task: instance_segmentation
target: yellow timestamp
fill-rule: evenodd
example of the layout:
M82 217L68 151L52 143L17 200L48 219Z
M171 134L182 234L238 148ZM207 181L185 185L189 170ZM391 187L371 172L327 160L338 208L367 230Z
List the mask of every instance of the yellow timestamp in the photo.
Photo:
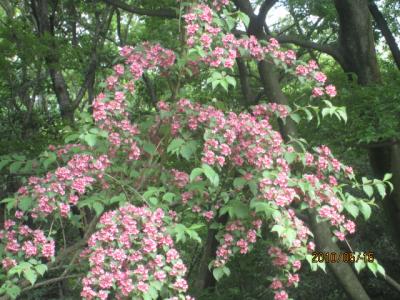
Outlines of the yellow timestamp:
M324 263L322 262L329 263L356 263L360 261L364 261L364 263L371 263L375 261L375 256L372 251L362 252L326 252L316 251L312 253L312 262L315 263Z

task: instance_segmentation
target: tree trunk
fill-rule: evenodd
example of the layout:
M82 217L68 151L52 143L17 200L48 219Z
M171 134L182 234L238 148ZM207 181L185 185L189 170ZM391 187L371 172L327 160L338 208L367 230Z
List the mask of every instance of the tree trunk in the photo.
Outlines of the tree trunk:
M54 40L51 40L48 49L45 60L51 79L54 91L56 95L57 101L60 108L61 117L68 123L73 123L73 117L74 111L72 103L64 77L59 69L59 61ZM36 21L39 34L41 38L52 38L53 34L53 29L49 17L49 8L47 0L31 0L31 8Z
M348 72L354 72L357 76L359 85L370 85L376 83L380 83L380 73L375 50L375 46L372 29L372 24L368 7L368 0L335 0L335 4L339 19L340 28L339 31L339 49L344 59L343 69Z

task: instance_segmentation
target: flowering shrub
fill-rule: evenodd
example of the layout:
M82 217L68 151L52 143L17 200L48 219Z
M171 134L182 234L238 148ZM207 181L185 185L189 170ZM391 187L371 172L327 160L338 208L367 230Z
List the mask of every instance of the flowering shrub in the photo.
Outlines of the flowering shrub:
M123 62L114 66L112 75L105 80L104 91L97 96L93 104L94 127L78 135L81 144L49 149L63 164L41 178L30 177L26 186L20 188L15 197L4 201L19 223L34 221L35 225L48 231L46 219L82 220L89 215L82 209L87 207L101 217L96 232L91 235L82 256L87 257L90 269L83 281L82 297L86 299L168 298L173 299L191 299L187 294L186 268L172 240L184 241L185 234L196 240L201 240L196 230L204 225L218 229L217 237L219 245L211 266L216 279L229 274L229 261L234 255L248 253L259 238L268 239L272 246L267 251L276 269L276 275L271 284L276 299L288 299L287 288L298 284L302 261L309 260L315 247L312 233L300 214L313 209L321 220L328 221L335 236L340 240L355 232L354 218L361 212L367 219L371 213L368 203L345 192L344 187L363 188L368 197L372 197L374 184L381 194L388 177L383 182L363 180L363 185L358 183L351 168L340 163L326 145L307 151L300 139L287 144L271 124L273 119L293 117L291 108L273 103L257 105L248 113L227 112L182 98L175 103L158 102L156 111L145 120L132 124L127 108L130 98L135 92L135 83L148 70L168 73L176 58L174 53L157 45L146 43L137 47L123 47L120 52ZM307 65L297 61L294 51L283 51L275 39L262 46L254 37L240 38L224 32L221 19L209 6L201 3L185 16L189 50L197 59L186 62L192 67L232 68L236 57L259 60L267 59L313 84L310 101L322 96L335 97L335 87L326 83L327 79L312 60ZM8 218L0 235L4 240L0 245L3 284L0 293L10 293L10 284L18 281L17 272L9 272L31 258L31 266L24 276L33 284L38 274L43 275L42 260L54 258L54 241L45 237L42 229L33 230ZM233 84L231 78L220 74L213 77L212 86ZM343 112L324 99L324 108L343 117ZM183 211L199 223L184 225ZM219 12L229 1L212 1ZM265 237L261 234L262 226L274 233Z
M186 272L186 267L181 260L178 252L174 247L174 243L171 236L167 234L164 224L164 213L162 209L156 209L153 213L148 207L138 207L128 204L115 211L110 211L103 214L98 225L99 230L91 236L88 242L89 250L88 255L91 268L88 274L83 280L83 290L81 294L85 299L107 299L110 295L113 300L125 297L137 297L146 299L146 297L156 298L159 290L163 298L178 296L181 299L192 299L188 296L183 297L188 288L187 282L183 277Z

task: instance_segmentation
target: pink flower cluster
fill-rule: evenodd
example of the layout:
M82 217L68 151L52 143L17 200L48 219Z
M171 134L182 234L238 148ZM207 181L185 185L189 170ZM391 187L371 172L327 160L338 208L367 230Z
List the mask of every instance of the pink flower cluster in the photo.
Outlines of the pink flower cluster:
M224 230L219 232L219 240L220 244L217 249L216 258L213 263L214 267L219 267L223 266L228 262L229 258L233 256L237 251L241 254L247 254L251 250L252 246L257 240L257 235L262 225L262 219L253 219L253 221L247 224L240 220L231 221L226 225Z
M30 177L28 181L28 185L19 189L17 195L17 202L22 201L22 198L29 197L37 201L32 201L33 205L29 212L32 218L43 217L47 216L55 211L59 212L62 217L67 217L70 211L71 205L76 205L79 199L86 191L88 187L93 185L95 182L103 180L103 172L110 165L107 155L100 155L96 160L93 156L86 154L75 154L68 162L66 166L57 168L54 172L48 172L46 176L42 178L34 177Z
M219 67L232 68L237 57L249 57L259 61L267 58L278 64L282 64L286 67L293 68L296 75L311 81L315 86L312 91L312 97L320 97L326 94L330 97L336 96L336 88L332 85L325 85L327 79L326 75L318 70L318 64L312 59L306 66L297 60L296 54L293 50L281 51L278 41L272 38L267 46L262 46L254 36L247 38L236 38L232 33L223 33L218 26L219 17L214 14L210 7L202 3L196 6L187 14L184 17L186 24L186 30L188 37L187 42L188 46L194 48L199 45L205 53L201 60L207 65L215 68ZM213 1L213 5L217 11L224 6L229 4L228 0Z
M15 266L20 262L32 258L50 260L54 258L55 252L55 245L54 240L46 238L46 237L43 231L39 229L32 229L26 225L22 225L19 221L18 223L12 220L8 219L4 221L4 229L0 230L0 248L3 248L8 255L2 259L1 264L4 271L6 271Z
M128 204L117 210L104 213L99 222L98 231L91 236L88 242L89 250L85 252L88 256L91 269L88 274L83 280L83 289L81 295L84 299L110 299L111 295L113 299L122 299L136 297L141 298L151 289L159 290L163 287L168 290L171 297L183 296L189 287L184 277L187 270L174 246L172 238L167 234L165 225L164 212L160 209L153 211L146 207L138 207ZM186 295L186 300L193 299Z

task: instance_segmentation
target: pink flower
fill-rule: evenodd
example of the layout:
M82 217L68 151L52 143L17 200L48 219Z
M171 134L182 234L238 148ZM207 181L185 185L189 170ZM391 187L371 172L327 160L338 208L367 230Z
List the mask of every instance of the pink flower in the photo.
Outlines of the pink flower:
M321 83L325 83L326 79L327 81L327 77L324 73L320 72L316 72L314 76L315 80L316 80Z
M282 282L278 279L274 279L271 284L270 287L271 288L275 290L277 289L281 289L283 286Z
M312 93L313 97L320 97L324 95L324 92L322 88L316 87L314 89L313 87Z
M326 94L330 96L331 97L335 97L337 94L336 87L333 85L329 85L325 87L325 90Z
M285 291L281 290L283 291L275 292L274 299L275 300L286 300L288 299L288 295Z
M186 280L182 278L178 278L180 279L177 279L175 283L174 282L173 287L177 290L185 291L189 288L188 287Z
M344 233L343 233L339 231L335 231L334 234L340 241L344 241L345 240L345 236Z
M149 287L150 286L142 281L139 281L138 286L137 284L137 289L142 292L145 293L148 291Z
M111 273L105 273L99 277L99 285L102 289L106 289L110 288L113 284L114 281L113 276Z
M350 220L348 220L344 225L344 227L348 230L350 234L353 234L355 231L356 226L354 222Z
M55 244L53 240L51 240L51 241L43 245L42 249L42 253L43 257L50 259L52 257L54 257L55 251Z
M214 216L214 212L212 211L208 211L203 213L203 217L206 218L207 221L211 221L212 220Z

